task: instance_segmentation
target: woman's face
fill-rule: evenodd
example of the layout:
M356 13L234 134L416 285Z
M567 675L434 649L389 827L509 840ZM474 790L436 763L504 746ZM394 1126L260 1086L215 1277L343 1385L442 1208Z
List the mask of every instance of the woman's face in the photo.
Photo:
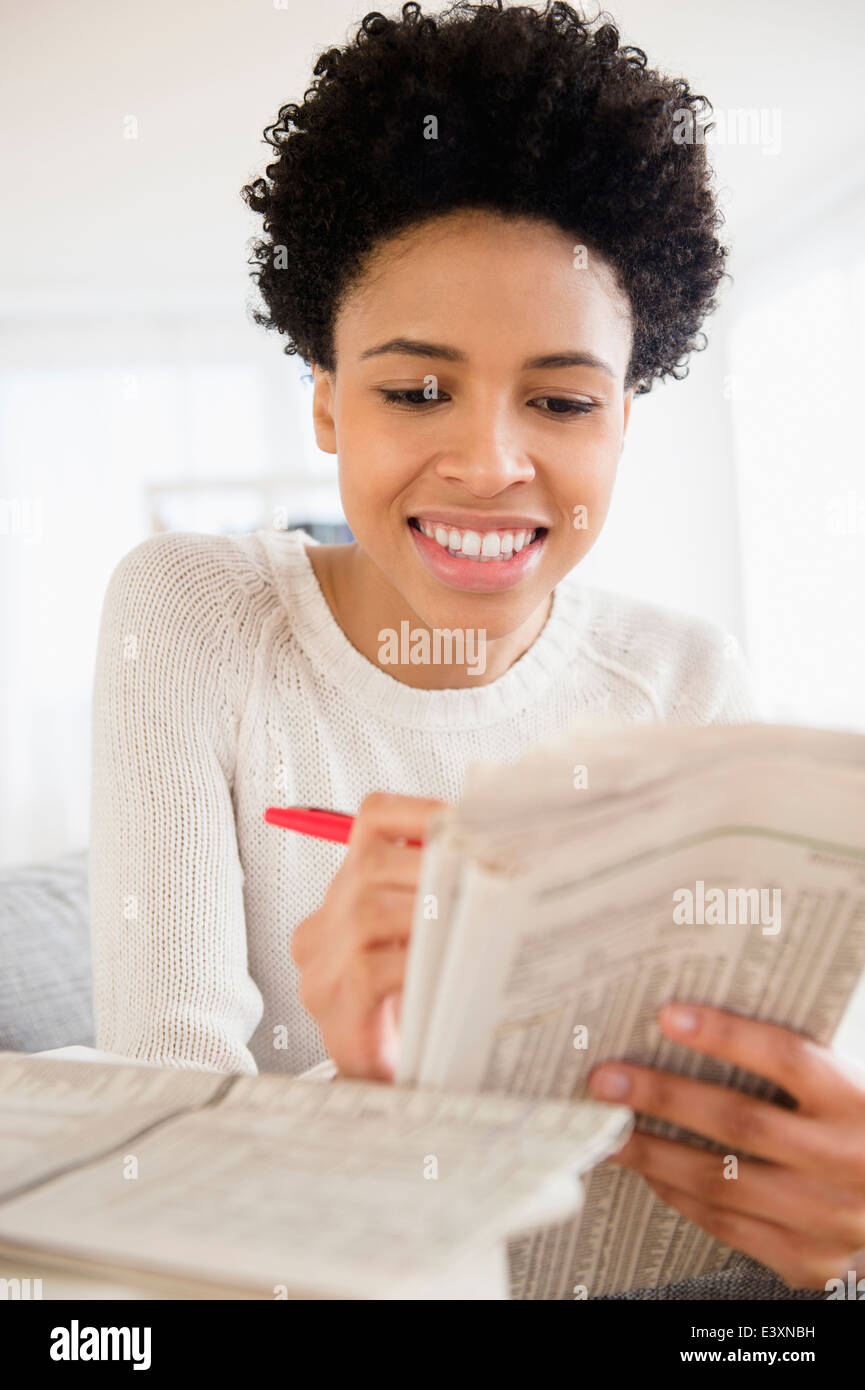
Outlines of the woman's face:
M571 238L553 225L462 209L385 243L352 288L336 319L334 375L313 367L315 435L322 450L337 453L343 511L361 550L419 618L431 628L484 628L489 639L501 638L524 624L595 542L607 513L633 394L623 389L632 335L629 306L607 265L589 251L584 266Z

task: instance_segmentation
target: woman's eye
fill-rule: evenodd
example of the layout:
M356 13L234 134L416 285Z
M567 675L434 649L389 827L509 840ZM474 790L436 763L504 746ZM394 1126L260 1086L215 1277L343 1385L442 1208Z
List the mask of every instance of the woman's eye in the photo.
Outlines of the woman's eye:
M434 404L439 400L448 398L440 392L437 396L425 395L425 388L390 389L378 388L387 404L399 407L420 408ZM535 400L546 402L554 408L546 409L541 412L566 418L588 414L595 408L593 403L574 401L566 398L542 397Z
M436 400L441 399L441 393L437 396L425 396L425 388L415 388L399 390L391 390L379 387L380 393L388 404L412 407L433 404Z
M542 397L535 401L545 401L557 407L565 407L565 409L557 409L545 410L541 412L566 417L589 414L594 408L594 403L574 401L566 398Z

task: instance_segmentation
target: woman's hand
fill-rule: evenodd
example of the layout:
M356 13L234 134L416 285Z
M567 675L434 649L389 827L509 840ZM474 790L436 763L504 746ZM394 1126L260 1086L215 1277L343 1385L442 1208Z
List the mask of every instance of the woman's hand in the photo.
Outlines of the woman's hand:
M400 995L402 991L422 849L399 842L425 839L431 815L449 803L433 799L377 792L364 798L351 830L347 855L331 883L322 906L298 925L293 936L290 954L301 972L300 1000L317 1022L328 1052L342 1076L387 1081L394 1079L398 1052Z
M798 1033L776 1025L752 1021L719 1009L682 1003L663 1009L658 1019L665 1036L776 1082L798 1102L793 1111L725 1087L623 1062L607 1063L591 1072L590 1094L666 1120L720 1142L729 1153L746 1152L765 1162L739 1157L737 1165L684 1143L636 1133L612 1160L641 1173L657 1196L712 1235L774 1270L791 1288L825 1288L829 1279L865 1276L865 1070ZM601 1079L619 1073L627 1083L622 1088L602 1089ZM738 1177L724 1176L737 1166Z

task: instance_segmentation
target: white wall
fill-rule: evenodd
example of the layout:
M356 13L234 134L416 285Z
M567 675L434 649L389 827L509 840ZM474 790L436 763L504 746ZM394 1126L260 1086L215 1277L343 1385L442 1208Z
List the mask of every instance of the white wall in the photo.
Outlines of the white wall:
M657 383L648 395L634 398L612 506L603 533L584 565L585 576L593 583L637 594L655 603L705 616L744 639L735 470L733 466L733 421L730 401L724 396L728 364L728 311L725 307L712 321L710 346L703 354L694 354L688 378Z
M736 387L734 410L744 610L752 670L768 718L865 730L865 491L860 417L865 349L865 184L816 214L805 209L773 256L745 266L738 285L742 304L731 346Z

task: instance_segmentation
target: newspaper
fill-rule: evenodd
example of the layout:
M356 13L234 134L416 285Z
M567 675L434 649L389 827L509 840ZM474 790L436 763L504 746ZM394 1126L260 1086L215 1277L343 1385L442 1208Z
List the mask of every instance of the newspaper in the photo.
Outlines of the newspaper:
M792 1101L763 1079L664 1038L656 1024L658 1009L673 999L706 1003L799 1030L825 1045L831 1043L865 969L865 738L854 734L753 725L703 728L574 729L509 768L472 767L462 802L439 819L429 848L429 872L422 871L428 907L438 873L446 887L439 921L416 909L402 1020L410 1044L401 1060L397 1082L538 1097L584 1097L588 1074L600 1061L617 1058L727 1085L783 1105ZM605 1162L588 1178L582 1215L510 1243L511 1291L514 1298L574 1298L646 1288L728 1268L742 1258L665 1205L632 1171ZM720 1146L643 1115L638 1129L694 1142L722 1154ZM437 956L439 972L421 988L414 975ZM855 1048L863 1055L861 1022ZM440 935L434 951L426 938Z
M582 1197L579 1176L627 1140L633 1117L626 1107L432 1091L347 1080L320 1086L282 1075L237 1076L0 1054L0 1255L51 1254L89 1270L118 1270L227 1288L258 1297L508 1297L506 1241L514 1232L574 1216ZM501 1287L489 1281L498 1256Z

